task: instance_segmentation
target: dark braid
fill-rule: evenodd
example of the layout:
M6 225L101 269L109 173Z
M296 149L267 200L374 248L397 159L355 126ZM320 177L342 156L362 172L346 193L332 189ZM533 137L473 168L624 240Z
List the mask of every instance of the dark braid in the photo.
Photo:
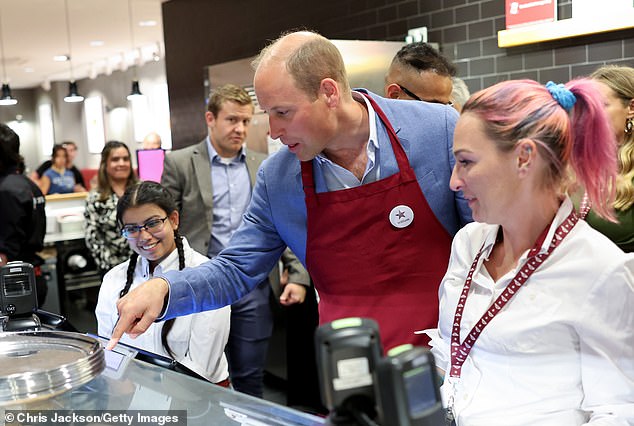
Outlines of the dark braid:
M174 354L171 349L168 343L167 338L168 333L170 332L174 324L175 319L170 319L165 322L161 332L161 341L166 351L170 354L172 358L175 358ZM179 270L185 269L185 257L182 239L177 230L174 230L174 234L176 246L178 254L179 262Z
M124 288L120 292L119 297L121 298L125 296L128 292L131 286L133 280L134 272L138 258L139 254L134 251L130 258L129 265L127 271L126 282Z
M149 204L154 204L162 209L168 214L177 210L176 204L170 194L163 186L158 183L147 181L142 182L128 187L118 202L117 207L117 220L123 226L123 221L122 217L125 211L129 208ZM131 256L127 272L126 284L120 293L120 297L126 296L131 286L134 276L134 272L138 259L138 255L135 251ZM166 351L174 358L174 354L168 344L167 339L167 335L173 326L175 319L171 319L164 322L161 334L161 341ZM179 270L185 269L185 259L182 238L175 229L174 231L175 243L177 248L179 259Z

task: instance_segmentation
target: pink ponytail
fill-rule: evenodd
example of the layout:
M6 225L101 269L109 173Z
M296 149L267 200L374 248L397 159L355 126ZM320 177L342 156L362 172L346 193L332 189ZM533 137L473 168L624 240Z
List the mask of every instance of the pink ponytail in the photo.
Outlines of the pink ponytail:
M602 103L602 95L597 89L595 83L588 79L578 79L570 82L565 86L578 98L571 113L572 143L569 162L575 173L577 180L585 189L589 200L595 213L608 220L615 221L613 206L615 195L615 185L618 168L617 157L617 146L615 138Z

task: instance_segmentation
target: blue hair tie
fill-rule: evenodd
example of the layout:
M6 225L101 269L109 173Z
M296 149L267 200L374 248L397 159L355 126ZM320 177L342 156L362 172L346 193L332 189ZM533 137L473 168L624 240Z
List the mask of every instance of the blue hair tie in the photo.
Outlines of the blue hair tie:
M546 84L546 86L551 95L559 104L562 107L568 112L572 109L576 101L576 98L574 94L562 84L557 84L551 81Z

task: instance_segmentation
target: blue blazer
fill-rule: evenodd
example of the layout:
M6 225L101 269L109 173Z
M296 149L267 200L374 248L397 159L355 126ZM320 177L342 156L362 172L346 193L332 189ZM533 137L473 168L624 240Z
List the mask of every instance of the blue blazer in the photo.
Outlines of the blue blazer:
M294 252L302 263L306 266L306 211L299 159L284 147L264 162L259 170L250 205L244 215L242 225L234 234L227 248L215 258L195 268L168 272L164 276L170 284L170 298L163 319L221 307L235 302L264 279L287 245ZM449 182L455 160L452 151L453 132L458 115L454 109L444 105L422 102L385 99L363 90L358 90L370 95L385 113L394 128L414 170L423 194L438 219L452 237L465 224L471 221L471 212L461 194L450 191ZM386 130L377 116L378 153L382 179L397 172L397 165ZM323 173L318 161L313 161L317 193L327 191Z

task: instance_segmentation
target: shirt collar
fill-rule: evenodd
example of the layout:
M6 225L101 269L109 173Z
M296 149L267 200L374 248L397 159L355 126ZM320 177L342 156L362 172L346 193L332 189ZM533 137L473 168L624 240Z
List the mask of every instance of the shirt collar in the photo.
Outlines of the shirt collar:
M356 102L364 101L368 112L368 116L369 134L368 143L367 147L368 153L373 152L379 150L379 146L377 134L378 134L376 124L376 114L374 109L368 99L362 94L358 92L352 91L353 100L354 98ZM316 156L316 158L319 162L324 163L331 163L331 161L321 153ZM374 158L374 155L371 156Z
M220 157L215 149L211 143L210 137L207 135L206 140L209 156L210 164L214 162L220 162L221 157ZM235 162L243 162L246 157L245 148L243 144L237 156L232 160Z
M375 149L379 149L378 139L377 134L376 117L376 113L372 105L367 97L362 94L358 92L352 91L352 96L357 102L361 99L364 101L367 108L369 120L369 136L368 145L372 144Z
M566 196L560 206L552 222L545 238L540 249L540 253L545 253L548 249L552 240L557 229L566 219L570 214L574 207L572 201L570 197Z

